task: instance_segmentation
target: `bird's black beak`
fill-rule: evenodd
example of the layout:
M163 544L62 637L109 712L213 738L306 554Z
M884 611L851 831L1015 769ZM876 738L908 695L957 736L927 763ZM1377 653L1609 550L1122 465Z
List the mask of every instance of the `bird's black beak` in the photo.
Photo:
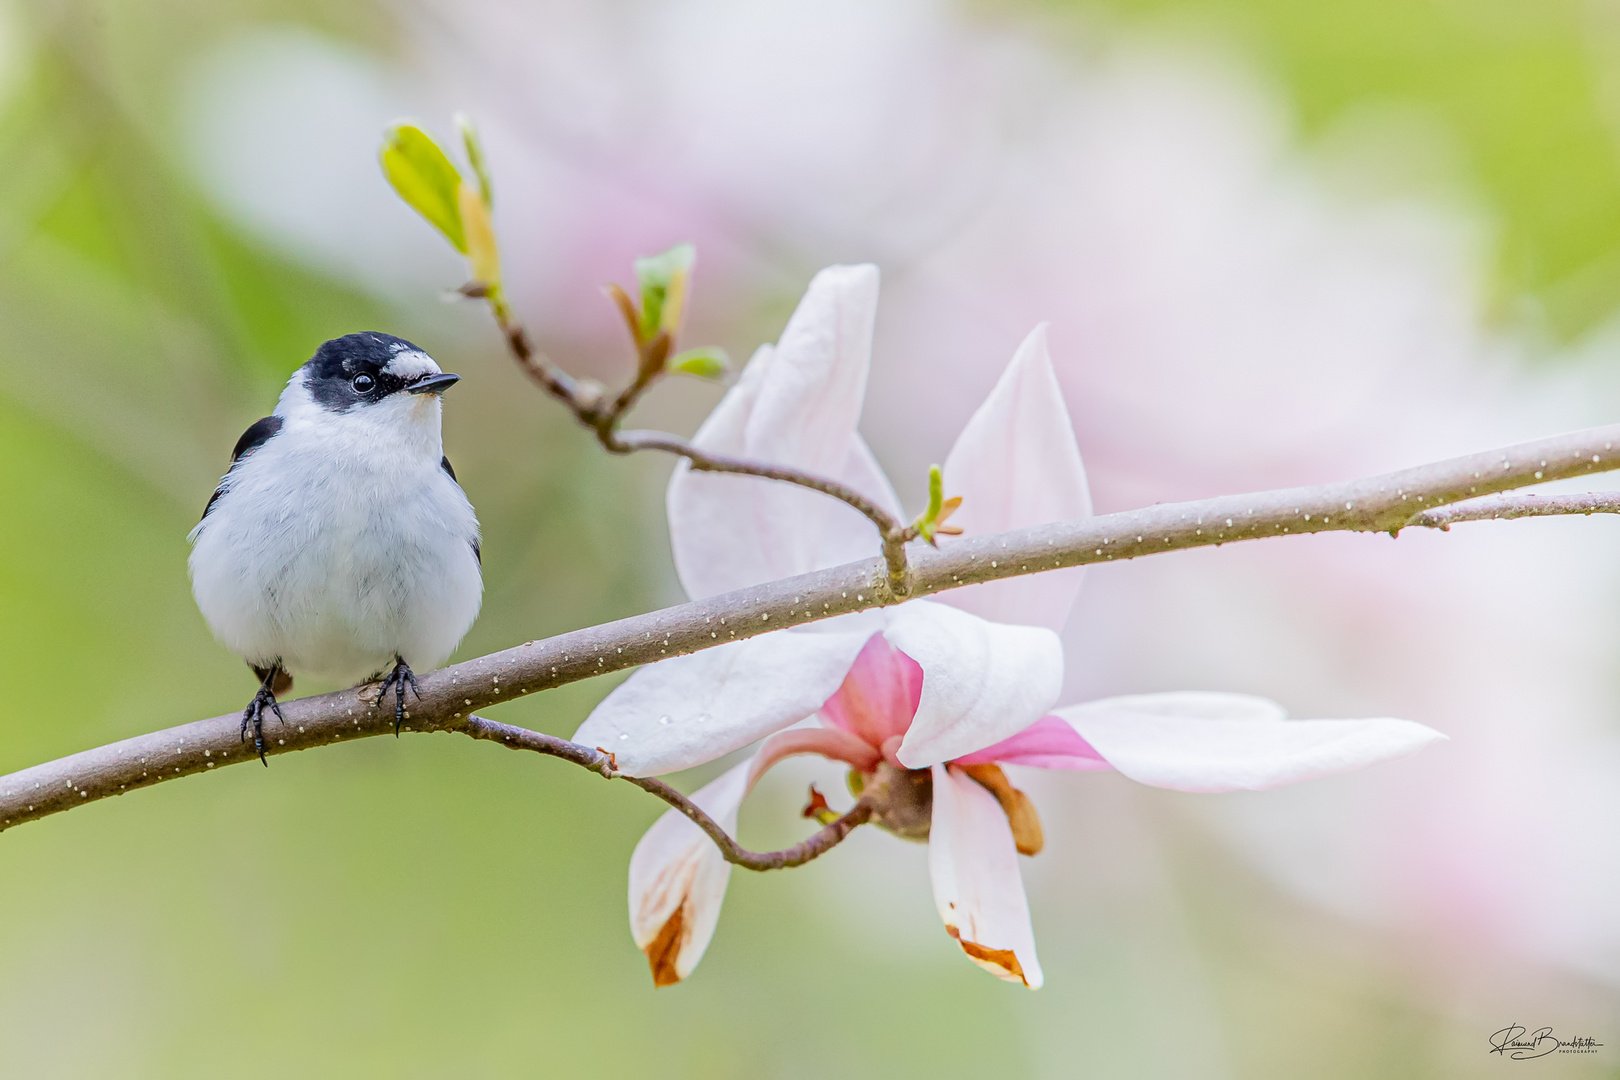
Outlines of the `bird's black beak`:
M423 377L407 387L411 394L433 393L441 394L459 381L461 377L457 374L442 373Z

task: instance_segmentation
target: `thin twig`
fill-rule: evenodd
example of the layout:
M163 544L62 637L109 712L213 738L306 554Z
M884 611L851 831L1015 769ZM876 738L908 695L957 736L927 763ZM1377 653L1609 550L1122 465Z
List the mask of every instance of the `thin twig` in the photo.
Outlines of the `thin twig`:
M503 338L520 369L549 394L578 414L579 409L580 389L577 381L533 348L522 325L498 318Z
M1546 496L1531 494L1492 495L1420 512L1409 519L1408 525L1448 530L1451 525L1461 522L1487 520L1504 520L1538 516L1589 515L1596 513L1620 513L1620 492L1592 492L1588 493Z
M877 528L887 569L887 587L896 599L908 597L911 588L905 546L917 533L868 498L842 483L794 468L712 454L694 447L689 441L670 433L651 431L619 432L618 424L644 393L661 377L672 343L667 333L660 332L649 341L639 342L636 375L618 394L610 398L594 383L573 379L533 348L522 325L495 311L506 345L521 369L553 397L569 408L580 423L592 431L605 449L619 455L645 450L660 451L684 458L699 471L751 476L797 485L844 502L866 517ZM622 311L632 334L636 333L633 308ZM623 310L630 302L620 289L615 297Z
M911 548L917 596L1053 569L1290 534L1345 531L1398 533L1416 513L1496 492L1620 468L1620 425L1610 425L1358 480L1165 505L995 534L945 540L937 551L920 542ZM410 699L406 726L416 730L454 730L472 712L518 696L788 627L899 602L888 588L885 562L873 558L572 632L466 661L420 677L421 697ZM256 758L240 741L240 713L234 712L99 747L0 777L0 829L157 783ZM371 686L282 703L285 720L266 722L266 752L274 755L393 732L393 709L376 709L376 687Z
M610 451L625 453L644 449L663 451L686 459L694 470L752 476L799 485L842 501L867 517L880 532L891 591L900 599L910 594L910 580L904 544L915 538L915 533L881 507L853 489L838 482L793 469L708 453L673 435L651 431L614 433L614 442L604 443Z
M867 800L859 800L852 809L797 845L779 851L760 853L745 849L692 800L660 779L629 776L618 771L610 753L517 726L510 725L471 715L451 730L513 749L520 749L560 758L607 778L624 780L658 797L683 814L706 833L729 863L757 871L790 868L809 862L841 843L852 831L872 818L873 807Z

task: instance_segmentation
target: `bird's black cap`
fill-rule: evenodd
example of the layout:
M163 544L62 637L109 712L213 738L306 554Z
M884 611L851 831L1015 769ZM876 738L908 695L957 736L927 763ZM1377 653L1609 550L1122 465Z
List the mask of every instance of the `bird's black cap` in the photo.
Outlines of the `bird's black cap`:
M345 412L356 406L380 400L397 391L410 388L412 380L386 370L388 363L401 353L424 351L407 340L381 332L361 332L347 335L324 342L303 368L304 385L318 404L331 412Z

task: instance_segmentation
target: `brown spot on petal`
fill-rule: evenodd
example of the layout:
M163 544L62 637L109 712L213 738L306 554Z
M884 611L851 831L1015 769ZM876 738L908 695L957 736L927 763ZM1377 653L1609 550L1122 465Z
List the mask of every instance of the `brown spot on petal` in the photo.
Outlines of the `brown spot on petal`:
M992 764L957 766L996 797L1008 819L1018 852L1027 856L1038 854L1044 846L1043 831L1033 803L1022 791L1013 787L1000 767Z
M1028 981L1013 950L991 948L963 938L955 925L946 924L947 933L956 940L966 954L974 960L1000 969L1021 982L1028 988Z
M672 986L682 980L677 971L677 963L680 952L688 937L685 916L686 906L683 902L667 920L653 941L645 947L644 952L648 958L655 987Z

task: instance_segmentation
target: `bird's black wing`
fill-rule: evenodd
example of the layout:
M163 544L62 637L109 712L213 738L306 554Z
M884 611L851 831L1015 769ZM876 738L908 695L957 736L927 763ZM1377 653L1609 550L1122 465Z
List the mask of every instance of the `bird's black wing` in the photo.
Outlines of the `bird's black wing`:
M260 447L281 429L284 422L281 417L272 415L262 418L249 427L239 439L232 452L232 469L245 456ZM214 492L205 507L203 518L207 516L222 493L224 481Z
M459 487L459 481L453 468L446 455L441 457L441 468ZM481 568L481 544L478 538L473 538L469 543L477 561Z

